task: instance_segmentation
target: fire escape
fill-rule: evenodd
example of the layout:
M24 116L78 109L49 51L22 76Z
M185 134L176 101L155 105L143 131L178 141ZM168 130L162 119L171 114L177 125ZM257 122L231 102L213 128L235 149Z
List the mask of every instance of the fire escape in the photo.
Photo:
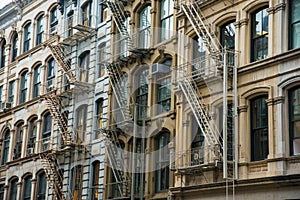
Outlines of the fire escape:
M73 92L87 90L90 85L81 79L82 72L76 68L72 67L71 62L69 48L72 42L77 41L94 34L92 28L79 25L71 28L77 29L77 32L61 42L59 35L55 35L47 41L47 45L51 51L56 63L61 69L62 74L61 79L61 87L50 86L46 88L46 93L43 97L53 120L61 137L62 141L61 145L57 144L48 148L42 148L40 155L41 162L45 171L46 177L55 199L64 200L74 199L69 187L67 191L63 190L63 176L60 172L60 168L58 160L58 156L66 151L85 153L90 153L86 146L81 143L82 139L79 135L73 128L68 126L68 114L64 111L68 111L69 103L66 99L69 99Z
M228 88L229 78L233 78L232 87L236 86L236 74L234 64L228 62L228 53L226 49L222 47L216 35L212 32L210 23L206 19L202 12L198 2L184 1L180 7L192 26L199 38L201 38L206 47L208 56L212 63L209 64L210 71L208 75L204 76L200 70L196 70L191 73L187 65L185 65L178 67L178 87L183 93L186 99L205 138L209 153L212 157L215 163L215 166L223 160L223 178L228 179L234 179L233 174L228 175L227 144L227 130L231 131L237 127L234 124L236 120L227 120L228 116L227 105ZM208 112L208 106L205 102L198 88L198 77L201 77L202 79L215 77L222 75L223 85L222 89L223 91L223 109L224 114L223 117L223 135L218 131L218 127L213 122ZM235 108L235 117L237 114ZM232 91L236 91L235 87Z

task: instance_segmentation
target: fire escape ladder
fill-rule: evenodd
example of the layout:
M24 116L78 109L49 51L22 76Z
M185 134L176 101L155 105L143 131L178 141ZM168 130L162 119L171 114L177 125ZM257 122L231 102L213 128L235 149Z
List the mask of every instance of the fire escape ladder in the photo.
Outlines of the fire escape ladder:
M52 156L46 153L41 153L40 156L41 162L43 166L46 176L47 180L52 191L55 199L63 200L67 200L62 189L63 187L62 182L63 184L63 177L59 177L59 172L57 167L55 163L56 163L56 159Z
M46 95L45 97L46 103L48 108L49 108L52 118L56 124L64 142L66 145L70 145L75 143L75 141L71 133L68 129L68 127L60 110L61 106L59 97L58 97L53 93L54 94Z
M127 103L127 99L123 88L121 88L121 84L120 81L122 80L123 76L123 74L121 70L121 65L118 63L114 63L108 64L108 63L104 65L109 73L109 80L114 92L115 97L120 109L121 114L124 121L132 121L133 118Z
M128 17L127 12L126 14L125 8L122 2L121 1L107 0L106 3L106 4L111 11L116 25L119 31L119 32L123 38L127 38L127 42L129 50L130 49L132 49L134 45L133 46L133 42L131 39L126 26L125 25L126 18Z
M222 143L220 140L220 135L216 127L214 127L210 123L210 119L205 107L205 105L200 97L197 96L197 91L189 78L186 78L178 83L185 96L191 108L197 122L208 144L208 146L214 151L212 151L216 160L217 160L222 156L221 151L222 147Z
M212 26L211 25L206 19L201 10L199 6L196 1L196 3L181 4L181 7L190 22L197 34L199 38L201 38L205 45L209 53L209 54L215 63L218 68L222 68L222 64L220 58L220 49L222 49L223 48L219 41L214 33L208 29Z

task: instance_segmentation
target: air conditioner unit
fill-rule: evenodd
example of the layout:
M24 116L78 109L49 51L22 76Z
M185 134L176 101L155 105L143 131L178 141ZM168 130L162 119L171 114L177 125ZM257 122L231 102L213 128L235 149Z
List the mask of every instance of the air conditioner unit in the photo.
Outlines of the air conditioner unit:
M27 151L27 155L30 155L34 153L34 148L28 148Z
M156 63L152 65L151 70L151 74L162 73L169 73L170 71L170 70L169 66L161 63Z
M1 106L2 110L10 109L12 105L12 103L10 102L3 102Z

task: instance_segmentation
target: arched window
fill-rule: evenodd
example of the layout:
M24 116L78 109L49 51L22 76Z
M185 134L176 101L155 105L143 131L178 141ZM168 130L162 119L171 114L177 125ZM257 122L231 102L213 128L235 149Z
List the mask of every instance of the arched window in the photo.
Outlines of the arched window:
M9 186L9 198L7 199L12 200L17 200L17 188L18 178L15 178L11 180Z
M91 16L92 18L91 11L91 6L92 1L89 1L85 3L81 8L81 9L82 25L86 26L90 26L91 24Z
M205 57L207 49L203 40L200 36L200 39L197 34L193 39L193 64L192 66L194 71L197 70L198 70L201 75L205 75L205 69L206 61Z
M268 18L267 7L260 9L252 14L251 17L252 32L251 33L251 62L255 61L260 60L267 58L268 52L268 37L269 39L268 30Z
M2 39L0 47L0 68L4 67L5 65L5 57L6 59L5 52L6 40L4 39Z
M234 64L234 60L235 40L235 33L236 31L234 25L234 21L231 21L227 23L220 27L221 33L220 32L221 39L220 41L222 46L228 50L227 55L228 53L228 64L232 65Z
M150 5L148 5L140 12L139 21L139 48L149 48L150 46L150 32L151 20L150 9L151 9Z
M51 9L50 14L50 34L54 34L57 33L58 18L57 15L57 7L53 7L55 8Z
M168 144L170 141L170 135L168 132L165 132L161 133L155 138L156 162L155 184L156 188L155 187L156 192L158 192L166 190L169 188L169 160L170 154L168 146Z
M2 165L6 164L6 163L8 160L9 151L10 139L10 130L7 130L4 135L3 147L2 156Z
M24 125L23 123L19 123L18 125L17 123L16 130L15 139L14 154L13 159L17 159L21 157L22 147L23 136L24 132L23 133L24 129L23 127Z
M8 102L9 102L13 105L15 97L14 93L15 95L15 81L13 80L9 82L9 86L8 97Z
M45 172L41 172L37 177L37 188L36 199L39 200L46 200L46 196L47 182L46 176Z
M137 111L137 119L141 124L141 121L145 119L147 117L147 113L148 107L147 109L148 101L148 78L149 70L147 69L145 69L139 74L138 79L138 88L136 94L136 102L138 106Z
M11 62L14 62L15 61L17 56L18 56L18 34L15 32L12 38L11 45L12 54L11 58Z
M92 164L93 168L92 185L92 200L98 200L99 194L99 179L100 165L100 161L94 161Z
M267 96L263 95L264 96L259 96L251 100L250 104L251 108L251 160L254 161L263 160L267 158L269 152L268 135L268 109L266 101L267 100Z
M157 64L157 70L158 72L156 73L157 77L157 89L158 93L157 98L157 104L159 105L158 110L158 114L169 111L171 107L171 71L170 67L172 64L172 59L169 58L164 61L160 63Z
M40 16L37 20L36 35L36 45L40 45L38 44L42 43L43 40L44 28L45 30L44 25L44 16Z
M81 105L76 111L76 122L77 142L80 143L84 141L85 133L86 129L87 115L87 105Z
M4 200L4 184L3 184L1 185L0 186L0 200Z
M51 90L53 89L50 89L54 86L55 74L55 62L54 58L50 58L52 59L49 59L47 66L47 82L46 86L48 91Z
M78 75L79 81L83 82L87 82L88 80L88 74L90 62L90 52L88 51L86 52L85 52L79 56L79 62Z
M101 43L98 47L99 63L98 65L97 78L103 77L105 74L105 70L103 62L104 64L106 61L106 45L105 43Z
M20 97L19 102L20 104L24 103L27 99L28 83L28 72L26 71L25 73L24 71L21 75L20 90Z
M161 5L160 24L161 22L161 41L163 41L170 38L173 30L173 12L174 4L173 0L162 0Z
M27 52L31 47L30 44L32 35L31 34L31 23L28 23L24 28L24 33L23 31L24 35L23 48L23 52Z
M76 200L81 200L82 195L82 191L83 173L83 167L80 165L75 167L71 170L71 190L73 194L73 199Z
M98 121L97 119L98 125L97 123L97 128L101 128L99 129L103 128L103 106L104 100L105 99L101 98L97 100L96 103L96 113L97 117Z
M33 98L37 98L40 94L41 82L41 65L39 65L35 67L34 70L33 79L34 77L33 84L33 91L32 96Z
M32 118L29 122L29 131L28 136L27 151L27 155L30 155L34 153L36 140L37 132L37 117Z
M67 14L67 27L68 31L67 33L67 37L71 37L73 34L73 24L74 12L73 10L71 11Z
M289 92L289 116L290 144L290 155L299 155L300 153L300 90L299 86L295 88L292 88Z
M32 177L33 176L29 175L25 177L23 183L23 200L30 200L31 198L31 188L32 182L31 184Z
M48 150L50 148L49 144L50 146L50 140L52 128L52 118L50 114L51 113L46 113L43 118L43 124L42 141L42 151Z

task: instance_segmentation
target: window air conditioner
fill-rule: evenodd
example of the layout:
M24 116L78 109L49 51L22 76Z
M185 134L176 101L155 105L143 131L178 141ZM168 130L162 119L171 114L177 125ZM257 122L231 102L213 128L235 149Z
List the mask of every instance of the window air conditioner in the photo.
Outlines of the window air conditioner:
M162 73L168 73L170 70L168 65L165 65L161 63L156 63L152 65L151 70L151 74Z
M3 102L1 106L2 110L10 109L12 105L12 103L8 102Z
M27 151L27 155L30 155L34 153L34 148L28 148Z

